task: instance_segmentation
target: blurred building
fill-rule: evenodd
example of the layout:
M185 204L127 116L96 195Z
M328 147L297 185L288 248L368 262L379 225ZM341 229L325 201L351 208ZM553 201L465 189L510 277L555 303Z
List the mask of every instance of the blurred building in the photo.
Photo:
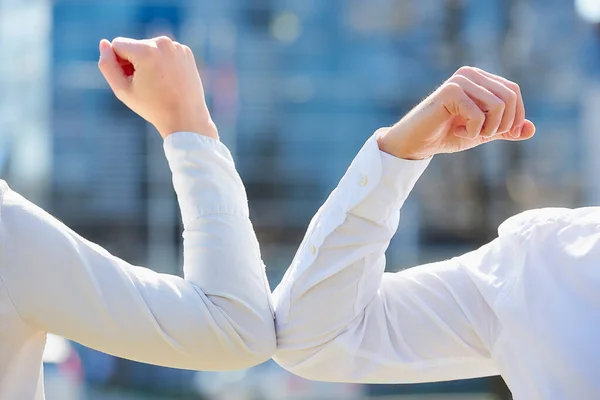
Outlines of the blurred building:
M176 35L181 23L181 5L176 1L86 1L64 0L53 3L52 12L53 27L51 41L52 149L54 164L52 172L52 205L54 212L71 225L129 260L166 272L179 273L178 256L179 217L170 181L170 174L162 152L161 138L152 132L148 125L118 101L108 88L97 68L99 39L118 36L143 37L160 33Z
M101 244L112 252L135 264L148 266L161 272L180 273L180 219L171 183L171 176L163 154L160 136L114 97L97 68L99 39L119 36L144 37L161 35L177 36L183 20L182 1L91 1L63 0L51 2L52 31L50 35L51 61L49 65L51 106L50 110L51 151L53 163L49 196L53 213L87 238ZM90 382L131 389L173 394L192 390L194 373L140 364L117 359L110 362L101 354L82 349ZM99 365L103 366L101 374L96 370Z
M351 0L315 1L256 0L244 2L146 1L3 1L4 17L0 39L14 62L2 66L13 69L2 75L5 98L18 99L0 103L4 134L0 166L11 173L16 186L40 201L46 201L61 219L128 259L168 272L179 272L179 217L158 135L114 98L96 68L98 39L118 35L140 37L167 32L193 47L204 79L211 108L225 143L231 148L248 189L254 220L274 282L283 273L313 214L334 187L365 139L381 126L392 124L461 64L473 64L507 76L520 82L530 115L545 138L518 145L500 143L453 157L438 157L405 210L403 223L389 255L391 268L410 266L446 247L467 247L486 241L505 217L521 210L547 204L576 206L590 194L591 179L583 183L582 166L587 160L581 135L581 97L584 45L594 43L576 15L572 1L511 0L507 1L428 0L418 1L379 0L368 3Z
M529 116L538 125L538 138L522 144L498 143L459 155L437 157L404 209L401 226L389 249L388 264L391 271L465 252L493 238L498 224L514 213L533 207L591 204L600 201L598 171L600 86L600 38L598 27L577 17L573 0L249 0L245 1L149 0L0 0L0 48L8 61L0 64L0 172L15 188L47 208L79 232L131 262L167 272L181 271L179 215L159 135L114 98L96 67L99 41L102 37L172 35L193 48L201 71L210 107L224 142L231 148L248 191L252 215L273 287L278 283L301 240L310 219L334 187L363 143L377 128L393 124L462 64L476 65L520 82ZM186 386L187 374L119 361L114 373L123 385L132 380L149 387L159 381ZM462 384L432 385L418 390L464 390ZM380 386L372 391L409 391L414 389ZM487 381L471 387L486 387Z
M455 254L491 239L499 223L517 211L543 205L575 206L582 201L582 143L579 138L582 28L571 1L493 0L482 2L462 0L434 0L412 1L380 0L369 2L347 0L314 1L257 0L246 2L192 2L186 39L204 61L216 118L227 144L232 147L249 193L254 222L274 281L282 275L311 217L335 185L366 138L381 126L392 124L462 64L476 65L519 81L525 95L528 111L545 138L518 145L499 143L449 158L438 157L404 211L403 222L390 250L389 263L392 269L411 266L418 262Z
M1 0L0 5L0 49L2 49L4 62L0 64L0 176L12 176L11 184L14 189L27 193L29 198L42 205L48 205L47 193L51 186L49 180L51 168L51 136L49 126L50 115L49 76L48 65L50 60L49 39L51 28L50 5L44 0L32 0L24 2L17 0Z

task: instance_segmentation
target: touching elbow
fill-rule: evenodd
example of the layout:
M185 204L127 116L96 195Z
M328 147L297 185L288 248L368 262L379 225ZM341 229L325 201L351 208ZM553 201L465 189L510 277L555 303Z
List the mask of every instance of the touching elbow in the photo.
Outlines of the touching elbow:
M331 354L331 350L335 347L334 343L335 339L319 337L315 337L311 335L302 334L300 330L291 328L283 324L277 325L277 349L273 359L276 363L286 370L296 375L306 379L318 381L329 381L335 370L341 367L336 362L335 354Z
M251 367L262 363L272 358L276 350L276 338L274 321L271 317L270 320L265 322L262 326L253 328L249 333L248 338L245 340L246 354L247 352L246 365L241 368Z
M276 350L276 338L274 320L270 314L268 318L261 318L259 323L255 322L244 326L239 324L232 335L229 347L229 361L226 369L244 369L252 367L262 363L272 358Z

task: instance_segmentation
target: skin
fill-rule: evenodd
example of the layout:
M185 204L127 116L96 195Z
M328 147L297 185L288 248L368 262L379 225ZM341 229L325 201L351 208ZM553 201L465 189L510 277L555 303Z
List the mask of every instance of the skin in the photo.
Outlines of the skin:
M517 84L501 77L473 67L462 67L433 93L391 128L384 129L377 139L381 150L400 158L416 160L428 158L437 154L463 151L494 140L522 141L531 138L535 132L535 125L525 118L525 109L520 89ZM186 131L201 134L218 140L219 136L206 105L204 91L192 51L186 46L165 37L159 37L151 39L141 40L117 38L110 42L104 38L100 43L100 54L99 67L117 98L139 115L155 126L163 138L175 132Z
M494 140L522 141L531 138L535 132L535 125L525 118L525 109L520 89L517 84L501 77L473 67L462 67L433 93L391 128L384 129L377 139L381 150L397 157L411 160L426 159L436 154L460 152Z
M100 42L100 58L98 66L117 98L132 110L153 125L164 139L174 132L185 131L204 135L219 140L217 129L210 116L205 100L204 91L194 56L190 48L166 37L158 37L153 39L139 40L124 38L116 38L111 42L105 39Z

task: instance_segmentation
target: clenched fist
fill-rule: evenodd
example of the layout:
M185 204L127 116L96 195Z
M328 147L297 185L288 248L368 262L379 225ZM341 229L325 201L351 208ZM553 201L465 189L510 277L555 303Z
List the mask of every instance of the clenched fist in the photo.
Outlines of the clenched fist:
M159 37L154 39L140 40L117 38L110 42L104 39L100 43L100 54L99 67L117 98L139 115L155 126L163 138L175 132L186 131L205 135L218 139L217 130L210 116L205 100L203 87L192 52L189 48L166 37Z
M393 127L383 130L378 139L380 149L399 158L410 159L424 159L440 153L452 153L469 149L492 140L505 140L516 141L530 139L535 133L535 125L525 118L525 109L519 86L515 83L477 68L469 67L462 67L448 80Z

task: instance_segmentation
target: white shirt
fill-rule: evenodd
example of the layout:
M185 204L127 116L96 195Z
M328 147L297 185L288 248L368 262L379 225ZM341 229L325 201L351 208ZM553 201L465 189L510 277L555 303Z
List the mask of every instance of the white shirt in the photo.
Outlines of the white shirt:
M557 399L600 399L600 208L533 210L509 219L500 227L498 238L482 248L457 258L393 273L385 273L385 251L398 225L400 208L429 161L408 161L380 152L373 137L365 145L336 189L314 218L292 265L274 294L278 342L275 360L286 369L306 378L325 381L376 383L412 383L451 380L502 374L516 400Z
M60 335L101 351L132 360L178 368L204 370L240 369L260 363L271 357L275 349L275 333L270 293L258 244L249 217L245 191L228 150L219 142L193 133L179 132L166 137L164 144L181 210L184 226L184 279L130 265L82 238L55 219L14 192L2 180L0 194L0 399L43 399L42 356L47 332Z

